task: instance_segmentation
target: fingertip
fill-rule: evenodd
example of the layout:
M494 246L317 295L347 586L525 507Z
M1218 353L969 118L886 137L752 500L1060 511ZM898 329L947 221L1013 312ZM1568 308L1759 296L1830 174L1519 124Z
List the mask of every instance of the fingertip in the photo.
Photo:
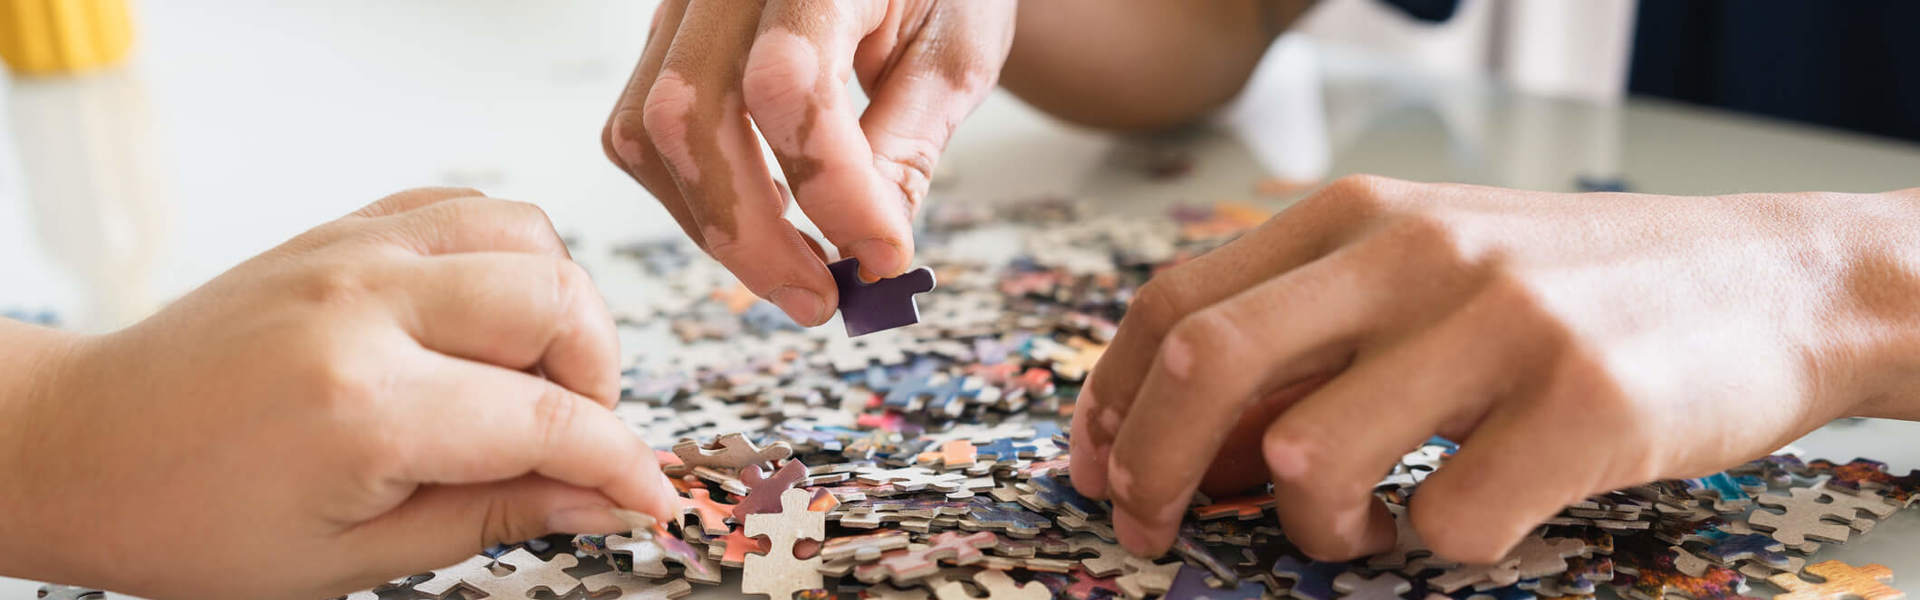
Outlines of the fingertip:
M822 295L802 287L787 285L778 288L768 294L768 300L772 302L798 324L809 327L820 325L831 317L831 309Z
M1114 529L1120 545L1128 551L1138 556L1147 557L1156 557L1164 553L1171 544L1171 537L1163 531L1164 527L1152 525L1135 516L1133 512L1125 508L1115 507L1113 513Z
M856 242L847 248L849 255L860 260L860 276L863 280L868 281L897 276L905 271L910 261L909 252L897 241L879 237L875 237Z

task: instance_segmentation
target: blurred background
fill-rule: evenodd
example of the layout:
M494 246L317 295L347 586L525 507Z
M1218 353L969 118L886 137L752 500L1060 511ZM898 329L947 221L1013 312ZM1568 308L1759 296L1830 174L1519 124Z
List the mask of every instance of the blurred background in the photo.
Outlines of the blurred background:
M0 311L92 332L123 327L251 255L400 188L460 184L544 206L590 268L620 242L680 235L665 211L601 156L599 129L642 46L653 1L211 0L0 0L0 52L11 69L0 92ZM1065 195L1107 210L1158 214L1173 202L1255 202L1278 208L1326 179L1355 172L1547 190L1617 189L1680 194L1804 190L1882 191L1920 185L1920 46L1910 37L1920 4L1890 0L1833 3L1684 0L1324 0L1274 45L1242 96L1204 126L1158 137L1122 137L1061 125L998 92L959 130L937 174L932 203L1003 202ZM1823 431L1802 442L1814 454L1887 458L1897 470L1919 466L1910 428L1877 422L1849 432ZM1886 532L1844 551L1894 553L1913 533ZM29 589L0 579L0 595ZM1913 530L1910 519L1881 527ZM615 305L623 290L603 288Z

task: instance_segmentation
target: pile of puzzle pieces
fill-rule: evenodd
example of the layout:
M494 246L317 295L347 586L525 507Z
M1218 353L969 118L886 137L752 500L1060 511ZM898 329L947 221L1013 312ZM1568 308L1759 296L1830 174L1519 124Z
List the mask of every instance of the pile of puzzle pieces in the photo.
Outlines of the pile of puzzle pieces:
M1281 499L1259 489L1237 498L1197 499L1170 555L1153 559L1129 555L1116 544L1107 506L1072 491L1062 424L1134 292L1151 274L1209 249L1264 220L1268 212L1244 205L1179 207L1164 221L1088 216L1071 202L1049 200L992 210L964 204L932 211L926 220L921 256L941 276L938 288L919 296L921 324L851 338L833 326L802 331L685 243L655 240L621 247L619 262L595 266L631 352L619 415L655 448L684 501L671 523L638 518L628 535L555 536L488 550L458 565L402 579L348 598L677 598L701 587L737 580L744 595L769 598L1096 599L1103 598L1365 600L1588 598L1607 589L1641 600L1775 597L1784 600L1897 599L1884 566L1807 562L1819 545L1844 542L1916 500L1920 472L1898 477L1870 460L1836 463L1779 454L1703 479L1659 482L1606 494L1569 507L1494 565L1456 565L1431 555L1404 519L1406 503L1455 448L1439 438L1409 453L1375 490L1401 520L1399 543L1388 553L1339 564L1311 561L1288 543L1271 509ZM607 285L626 276L645 283Z

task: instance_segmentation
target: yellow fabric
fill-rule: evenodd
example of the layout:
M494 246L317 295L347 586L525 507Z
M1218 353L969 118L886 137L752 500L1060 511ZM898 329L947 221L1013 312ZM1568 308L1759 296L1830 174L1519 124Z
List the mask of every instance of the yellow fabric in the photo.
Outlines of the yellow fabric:
M0 0L0 56L15 73L35 75L73 73L116 64L124 60L131 46L133 34L128 0Z

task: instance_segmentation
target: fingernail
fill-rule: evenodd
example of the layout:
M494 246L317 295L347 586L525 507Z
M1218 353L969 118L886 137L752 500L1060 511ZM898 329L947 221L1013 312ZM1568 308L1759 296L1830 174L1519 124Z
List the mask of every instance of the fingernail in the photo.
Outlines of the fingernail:
M903 253L897 244L881 238L870 238L855 243L848 247L849 253L860 261L862 279L866 279L870 276L875 279L896 276L905 270Z
M809 326L818 325L826 320L825 303L822 297L810 290L794 286L782 286L769 294L768 299L783 310L791 318L802 325Z
M1295 480L1301 477L1307 468L1305 455L1297 445L1283 441L1271 441L1266 444L1264 452L1268 466L1276 480Z
M547 519L547 530L556 533L591 534L604 534L626 531L626 523L604 506L592 506L563 509L550 513Z

